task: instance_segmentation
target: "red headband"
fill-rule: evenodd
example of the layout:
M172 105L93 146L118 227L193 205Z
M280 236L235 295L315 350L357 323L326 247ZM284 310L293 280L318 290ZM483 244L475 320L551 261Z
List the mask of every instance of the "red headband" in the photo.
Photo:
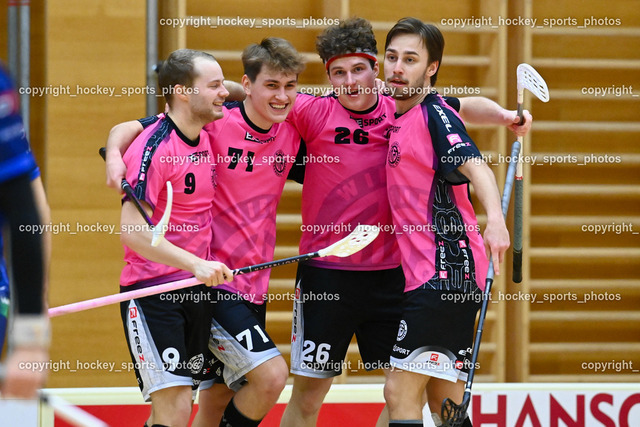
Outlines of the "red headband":
M325 64L326 70L328 71L331 63L335 60L341 58L345 57L354 56L362 57L375 61L377 61L377 57L373 54L369 52L356 52L352 53L349 53L337 55L330 58Z

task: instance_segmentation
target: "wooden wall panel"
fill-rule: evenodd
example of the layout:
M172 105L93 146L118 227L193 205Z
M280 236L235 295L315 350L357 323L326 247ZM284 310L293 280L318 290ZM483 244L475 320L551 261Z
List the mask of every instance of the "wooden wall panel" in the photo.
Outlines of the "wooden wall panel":
M145 84L145 3L120 0L58 0L47 12L47 85L68 87L68 94L47 98L47 165L49 172L47 190L53 214L53 223L66 230L53 236L53 251L50 304L54 306L118 292L119 274L123 264L119 236L103 230L90 231L84 228L91 226L119 226L119 195L105 187L104 163L97 154L98 148L104 144L110 128L119 122L144 116L144 95L122 96L122 88L142 88ZM136 385L133 372L111 372L97 361L115 363L118 368L129 361L117 305L57 318L53 320L54 339L50 359L63 367L57 372L52 372L47 386L53 387L114 386ZM113 94L83 94L87 88L113 90Z

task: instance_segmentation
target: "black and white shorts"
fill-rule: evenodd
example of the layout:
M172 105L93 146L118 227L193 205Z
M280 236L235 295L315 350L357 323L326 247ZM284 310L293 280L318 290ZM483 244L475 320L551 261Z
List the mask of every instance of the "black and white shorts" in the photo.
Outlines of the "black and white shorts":
M480 298L451 298L453 292L427 289L423 286L405 294L404 309L397 334L397 339L392 351L391 362L393 368L422 374L455 382L459 380L466 381L470 365L476 315L481 305Z
M210 371L200 388L207 389L215 383L221 383L220 373L229 388L235 391L239 390L246 381L244 377L247 373L269 360L281 354L265 330L266 304L257 305L249 302L240 295L221 289L211 288L212 296L211 300L213 319L210 324L209 346L210 354L208 358Z
M397 332L397 326L401 316L404 285L404 276L401 268L369 271L340 270L321 268L300 264L298 269L292 328L291 373L298 375L316 378L330 378L341 374L343 368L351 370L371 370L389 367L389 357ZM348 348L355 333L362 361L356 367L345 361Z
M124 330L138 383L145 401L149 401L152 393L162 389L178 386L188 386L192 388L194 398L198 387L204 376L206 370L205 363L211 315L211 305L204 300L211 289L203 285L199 285L166 293L123 302L120 305Z

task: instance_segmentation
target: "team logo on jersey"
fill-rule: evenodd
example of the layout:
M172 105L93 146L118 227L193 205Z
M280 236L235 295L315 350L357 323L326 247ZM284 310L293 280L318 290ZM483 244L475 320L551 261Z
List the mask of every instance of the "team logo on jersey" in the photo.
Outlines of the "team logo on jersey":
M373 118L360 118L354 117L350 114L350 118L355 121L358 125L361 128L373 126L377 125L386 119L386 113L383 113L381 116Z
M405 320L401 320L399 327L397 338L397 341L401 341L406 337L407 333L407 328L408 330L407 324Z
M384 134L384 138L386 139L390 139L390 135L393 133L395 133L399 132L400 128L399 126L389 125L386 129Z
M139 317L138 316L137 307L130 307L129 310L129 316L131 319Z
M286 168L286 163L285 159L286 159L285 153L281 150L277 150L277 151L274 156L274 161L273 165L274 171L277 176L282 176Z
M245 134L245 138L243 139L261 144L264 144L272 142L276 138L273 136L268 138L264 140L261 140L252 135L247 131Z
M211 182L214 189L218 188L217 187L217 175L216 168L214 164L212 164L211 167L210 174L211 178Z
M197 164L204 163L211 163L210 155L209 151L205 150L201 151L195 152L189 155L189 159L191 163Z
M204 355L201 353L197 355L192 357L189 361L187 365L189 368L192 374L195 375L199 373L202 369L204 365Z
M459 143L463 142L459 134L455 133L456 134L448 134L446 137L450 144L451 145L453 146Z
M400 147L399 142L398 143L397 141L390 145L388 155L388 162L389 166L394 167L396 167L399 163L401 159Z

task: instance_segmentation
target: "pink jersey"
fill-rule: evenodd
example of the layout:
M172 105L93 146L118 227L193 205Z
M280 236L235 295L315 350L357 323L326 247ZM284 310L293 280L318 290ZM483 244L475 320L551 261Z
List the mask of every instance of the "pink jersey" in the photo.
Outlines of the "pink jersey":
M346 258L329 257L309 261L311 265L326 268L354 270L372 270L396 268L400 263L387 195L385 164L388 145L386 131L395 111L394 101L387 97L379 97L378 101L369 111L353 112L343 107L335 96L316 97L299 93L293 110L288 119L295 124L307 146L306 169L302 197L302 215L303 231L300 246L300 253L313 252L328 246L346 236L359 224L369 224L381 227L381 232L374 242L359 252Z
M224 110L224 118L204 126L212 140L212 147L216 164L216 194L213 206L213 238L211 248L212 257L227 264L231 269L271 261L274 255L276 235L276 211L288 173L294 161L300 145L300 136L293 126L287 122L274 124L268 131L258 128L247 117L242 104L234 103ZM251 303L262 304L266 298L270 269L238 276L230 283L218 287L240 294Z
M467 133L462 121L454 110L437 94L429 94L424 101L399 117L391 128L387 166L389 197L394 223L397 227L398 238L406 280L405 293L426 284L428 288L466 292L483 289L488 265L483 242L469 196L467 179L456 169L470 158L480 157L479 151Z
M173 202L171 214L165 237L171 243L203 259L208 259L211 239L211 206L215 190L213 182L215 175L215 168L208 133L201 131L198 140L192 141L182 134L169 117L163 117L147 128L137 137L122 158L127 166L127 180L134 189L139 199L147 202L153 208L152 223L156 224L164 213L167 201L166 182L170 181L173 186ZM122 272L120 282L122 286L137 284L149 285L190 277L191 273L169 266L149 261L125 246L125 257L126 265ZM127 224L123 224L122 234L127 232Z

